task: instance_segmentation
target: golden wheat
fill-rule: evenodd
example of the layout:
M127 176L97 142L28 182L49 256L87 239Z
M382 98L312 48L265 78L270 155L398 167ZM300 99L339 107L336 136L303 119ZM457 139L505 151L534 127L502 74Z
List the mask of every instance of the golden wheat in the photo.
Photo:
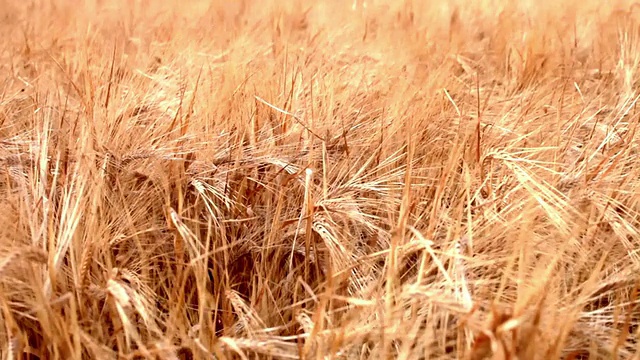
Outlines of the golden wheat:
M640 63L640 7L631 1L446 0L441 2L304 0L264 1L0 0L0 327L1 359L429 359L640 359L640 200L638 82Z

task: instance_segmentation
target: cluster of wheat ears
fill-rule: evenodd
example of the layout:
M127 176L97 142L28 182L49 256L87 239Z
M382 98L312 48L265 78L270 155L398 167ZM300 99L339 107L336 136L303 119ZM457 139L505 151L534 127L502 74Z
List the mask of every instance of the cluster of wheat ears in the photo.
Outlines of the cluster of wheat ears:
M640 173L639 146L640 8L629 1L391 0L264 0L165 0L0 0L0 356L10 359L640 359Z

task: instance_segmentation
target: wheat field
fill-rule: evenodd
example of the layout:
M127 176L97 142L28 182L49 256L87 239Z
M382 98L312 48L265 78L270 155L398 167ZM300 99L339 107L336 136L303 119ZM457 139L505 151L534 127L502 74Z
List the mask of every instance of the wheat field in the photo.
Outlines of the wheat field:
M639 132L640 6L629 1L389 0L181 0L0 0L0 355L4 359L640 359L640 136Z

